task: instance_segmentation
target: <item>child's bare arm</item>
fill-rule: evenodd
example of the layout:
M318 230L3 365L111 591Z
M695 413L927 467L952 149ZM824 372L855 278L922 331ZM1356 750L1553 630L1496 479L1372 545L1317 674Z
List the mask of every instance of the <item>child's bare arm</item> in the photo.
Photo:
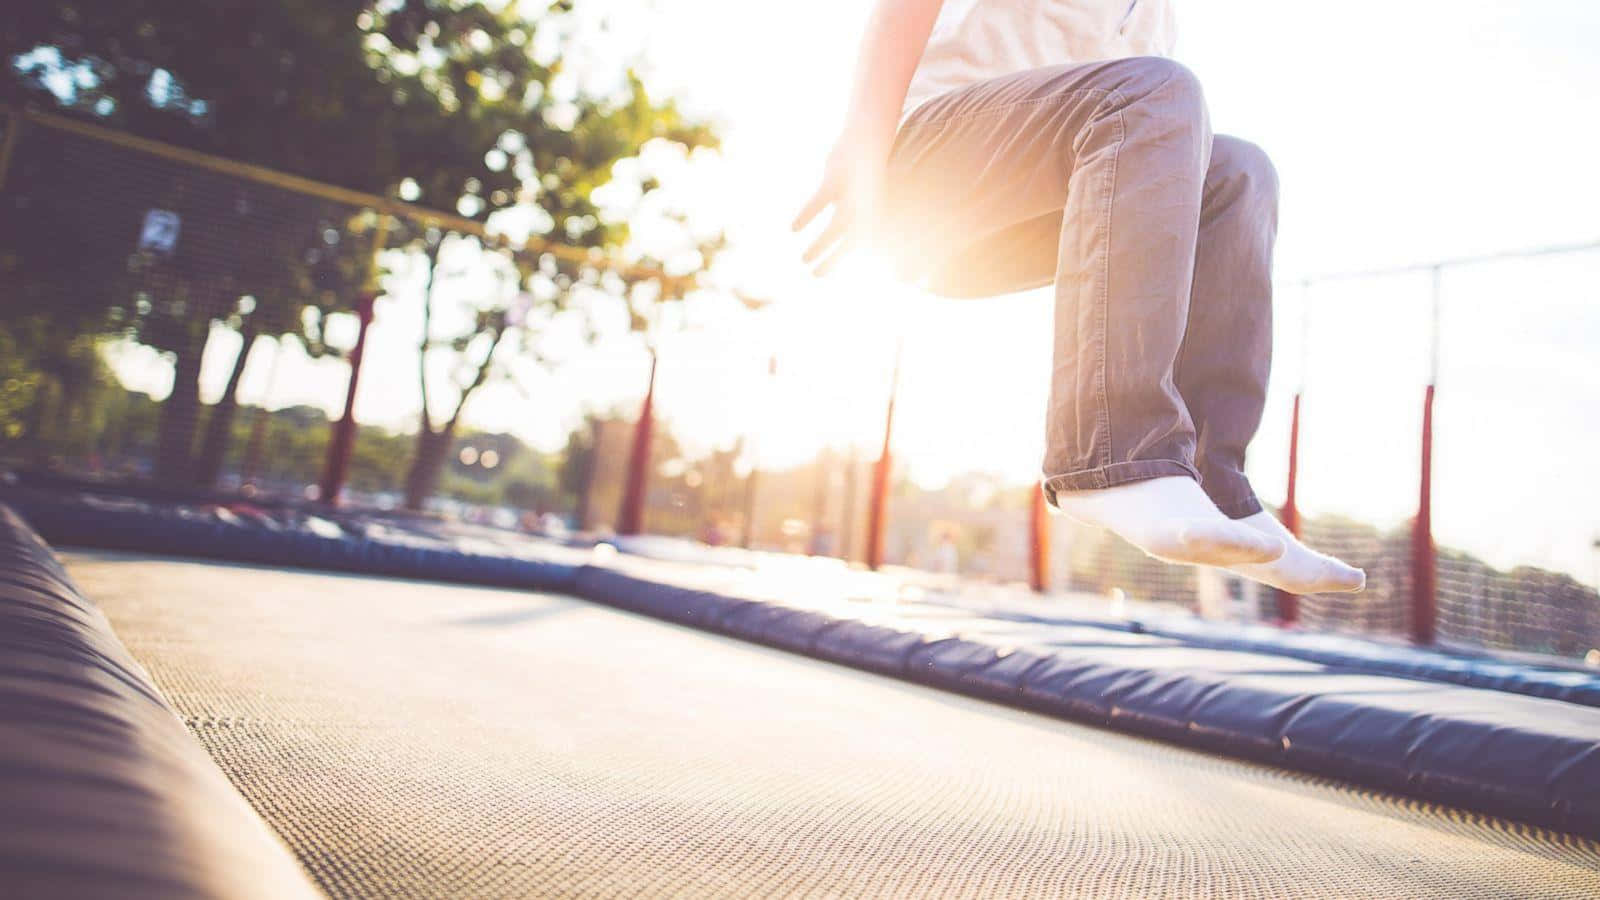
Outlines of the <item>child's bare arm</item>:
M830 205L834 209L828 225L804 255L807 262L813 262L833 250L817 269L823 274L842 253L858 242L861 230L871 228L881 196L884 170L897 128L907 89L944 0L878 0L867 26L858 61L850 105L843 130L829 158L821 186L795 219L794 228L798 231Z
M865 32L856 69L850 109L844 130L870 142L887 145L892 142L910 82L944 0L878 0Z

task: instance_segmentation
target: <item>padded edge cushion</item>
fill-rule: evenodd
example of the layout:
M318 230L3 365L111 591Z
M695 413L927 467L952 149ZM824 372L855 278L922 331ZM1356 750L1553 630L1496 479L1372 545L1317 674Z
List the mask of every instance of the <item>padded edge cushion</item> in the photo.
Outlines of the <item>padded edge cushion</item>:
M982 669L995 663L1001 655L997 647L957 637L953 637L930 642L919 648L911 655L908 668L910 675L918 680L939 686L959 689L963 687L963 678L968 672Z
M579 567L561 563L384 542L363 537L324 537L304 532L274 531L205 518L190 518L150 509L101 508L28 491L11 491L6 497L38 532L53 543L192 556L240 562L458 582L525 589L573 592Z
M589 600L693 627L715 630L722 618L737 608L749 605L749 601L723 597L713 593L648 581L611 569L595 566L582 566L576 573L572 592Z
M767 603L751 602L724 615L717 624L718 629L730 635L784 649L804 653L812 652L815 641L824 630L835 624L838 620L824 614Z
M1360 674L1237 675L1197 670L1161 670L1075 658L1067 648L1027 671L1018 699L1034 709L1340 778L1374 787L1600 836L1600 717L1585 706L1448 685L1434 685Z
M1271 631L1256 626L1238 635L1219 634L1214 624L1163 620L1132 624L1144 633L1178 640L1190 646L1275 655L1375 674L1398 676L1528 695L1600 708L1600 677L1590 672L1551 668L1413 647L1387 646L1362 638L1343 635Z
M981 696L1013 703L1019 702L1021 686L1033 669L1047 661L1049 657L1030 650L1017 650L1003 653L989 665L965 671L961 676L961 682L965 688Z
M199 897L309 897L318 895L294 859L226 779L113 633L104 616L81 596L40 539L11 510L0 503L0 798L0 893L18 896Z
M924 644L925 638L919 634L852 620L837 620L833 625L819 634L811 651L817 656L863 669L889 675L904 676L907 671L908 660L916 650Z
M1162 616L1131 620L990 610L989 617L1034 625L1087 627L1166 638L1191 647L1272 655L1379 675L1389 675L1522 694L1600 708L1600 674L1574 667L1502 659L1464 647L1429 649L1374 641L1370 636L1285 630L1264 626L1243 626Z
M577 578L585 597L868 670L903 677L979 697L1004 700L1054 714L1500 814L1592 834L1600 820L1600 714L1584 706L1459 687L1315 668L1213 671L1203 665L1211 656L1191 653L1181 666L1141 665L1137 654L1126 663L1075 655L1072 647L1013 651L969 638L930 639L912 632L831 617L816 612L669 586L603 568L586 567Z

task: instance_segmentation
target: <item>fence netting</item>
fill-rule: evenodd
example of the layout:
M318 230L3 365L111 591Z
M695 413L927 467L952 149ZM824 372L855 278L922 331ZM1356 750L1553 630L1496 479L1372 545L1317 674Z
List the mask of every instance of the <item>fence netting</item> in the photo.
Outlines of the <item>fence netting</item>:
M1433 382L1431 531L1437 554L1434 570L1439 640L1467 645L1582 656L1600 645L1600 600L1594 588L1600 532L1600 477L1586 460L1597 436L1600 370L1582 339L1600 324L1592 293L1600 278L1600 253L1589 251L1463 263L1439 268L1436 338L1433 333L1434 273L1430 270L1314 282L1299 299L1308 316L1305 326L1299 497L1308 542L1368 570L1367 591L1301 598L1302 616L1313 627L1400 636L1412 634L1415 591L1413 529L1419 505L1424 403L1430 378Z
M88 474L141 476L201 488L214 487L225 467L262 468L271 458L258 444L254 461L240 458L249 447L231 439L237 420L239 378L253 340L292 334L311 355L338 354L325 340L328 322L354 309L371 273L381 215L365 208L219 171L61 128L23 121L0 198L0 289L6 298L8 327L47 372L14 440L13 455ZM108 339L166 356L172 366L167 398L158 405L145 395L114 389L115 380L102 378L100 343ZM219 328L240 336L223 398L203 405L199 369Z
M1591 336L1600 333L1600 251L1497 261L1443 274L1440 322L1440 370L1435 413L1434 531L1441 550L1438 563L1439 632L1442 638L1496 647L1584 656L1600 646L1600 473L1592 463L1600 433L1600 368Z

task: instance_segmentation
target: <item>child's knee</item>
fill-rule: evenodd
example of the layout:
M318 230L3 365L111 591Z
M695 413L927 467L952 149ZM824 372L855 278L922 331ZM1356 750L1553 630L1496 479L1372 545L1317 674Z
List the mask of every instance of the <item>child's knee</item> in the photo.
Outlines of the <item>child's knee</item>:
M1211 160L1212 172L1209 177L1231 184L1237 184L1272 205L1276 205L1278 193L1278 177L1276 169L1267 153L1258 145L1242 139L1226 135L1217 135L1213 140Z
M1204 93L1198 78L1189 68L1180 63L1166 57L1144 56L1113 61L1110 65L1117 69L1117 91L1122 94L1132 103L1157 102L1170 107L1175 113L1204 116L1206 108Z

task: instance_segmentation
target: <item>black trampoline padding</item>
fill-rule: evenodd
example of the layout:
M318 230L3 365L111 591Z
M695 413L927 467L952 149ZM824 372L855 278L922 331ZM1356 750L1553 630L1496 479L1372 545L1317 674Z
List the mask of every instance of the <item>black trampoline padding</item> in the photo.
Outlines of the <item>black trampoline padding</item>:
M80 595L44 544L5 507L0 504L0 897L231 897L292 898L317 894L284 846L247 805L151 683L147 674L115 637L102 613Z
M1088 627L1013 632L1000 641L982 631L948 637L949 621L906 614L888 619L893 624L868 624L835 604L827 614L777 599L746 599L671 583L691 573L668 566L618 561L627 572L590 565L579 568L573 589L583 597L741 638L967 694L1196 746L1593 836L1600 835L1600 709L1584 704L1419 678L1404 678L1260 652L1191 645L1175 639Z
M801 896L1578 898L1600 896L1600 844L1574 836L1034 714L637 616L555 594L102 553L70 553L66 563L212 756L327 892L336 896ZM1021 651L990 660L983 648L931 641L894 650L870 634L798 620L813 652L866 653L863 664L916 678L1017 692L1027 669L1040 689L1070 676ZM700 613L760 640L772 622L736 602ZM708 596L682 588L635 601L657 613ZM589 590L626 588L625 577L590 573ZM1083 683L1112 674L1102 662L1076 673Z
M303 530L274 530L247 526L181 508L163 508L127 500L90 503L86 499L26 489L0 489L0 500L14 507L38 533L53 544L176 553L223 560L417 578L437 578L466 583L550 590L571 590L577 567L546 559L529 559L437 546L371 539L350 534L332 538Z

